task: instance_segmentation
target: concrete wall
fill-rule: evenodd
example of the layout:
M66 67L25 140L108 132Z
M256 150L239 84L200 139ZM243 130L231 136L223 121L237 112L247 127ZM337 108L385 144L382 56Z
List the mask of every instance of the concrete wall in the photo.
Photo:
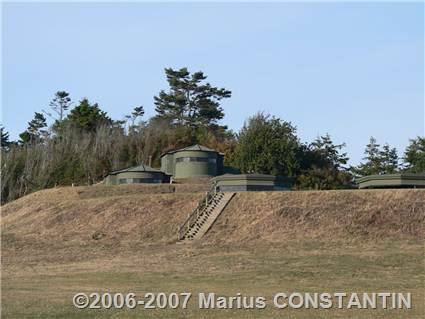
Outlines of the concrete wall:
M233 192L252 191L272 191L277 190L274 186L270 185L220 185L222 186L217 186L216 190L222 192Z
M112 185L119 184L127 184L150 183L162 183L164 174L160 172L124 172L114 175L110 175L109 178Z
M228 192L231 191L235 192L244 191L277 191L290 190L290 185L289 181L285 181L283 178L269 175L260 175L240 174L235 175L227 175L219 176L213 179L213 183L215 183L215 186L218 191Z
M108 175L105 180L105 184L108 185L113 185L117 184L116 177L116 175Z
M178 179L193 178L198 178L216 176L217 174L217 168L218 154L214 152L194 151L181 151L174 154L175 167L175 171L174 178ZM197 158L204 159L204 161L182 161L178 159Z
M425 188L425 180L420 180L395 178L393 179L379 179L366 181L362 183L360 183L359 188L414 188Z
M174 175L174 154L165 154L161 159L161 171L162 171L169 175Z
M224 155L220 154L218 154L217 161L217 174L215 175L220 175L224 174Z

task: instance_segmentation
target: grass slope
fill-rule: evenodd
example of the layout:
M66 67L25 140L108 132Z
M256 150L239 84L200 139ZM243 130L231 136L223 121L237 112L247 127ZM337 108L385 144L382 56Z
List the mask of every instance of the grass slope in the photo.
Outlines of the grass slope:
M369 190L325 191L257 193L239 193L229 205L206 238L214 241L227 242L243 242L254 241L280 242L290 239L302 240L306 239L323 240L335 240L355 238L362 239L388 238L392 239L411 238L424 238L425 232L424 226L425 218L425 190Z
M287 318L423 318L425 314L424 299L424 216L425 190L348 191L268 193L238 193L205 238L198 243L183 245L175 243L177 226L196 205L204 190L198 186L179 185L176 189L161 185L156 187L109 187L61 188L37 192L6 205L2 209L2 318ZM147 292L214 292L225 295L243 294L270 297L273 293L297 291L324 292L379 292L384 291L411 292L413 296L413 309L408 311L394 310L279 310L269 307L263 310L198 310L193 298L187 310L76 310L72 305L72 295L81 292L133 292L140 294Z

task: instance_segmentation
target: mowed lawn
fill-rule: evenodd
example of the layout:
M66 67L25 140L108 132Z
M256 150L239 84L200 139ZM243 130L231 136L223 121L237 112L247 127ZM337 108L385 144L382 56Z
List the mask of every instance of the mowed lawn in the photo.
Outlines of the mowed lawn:
M3 243L2 260L2 318L216 318L425 318L425 307L424 244L417 241L378 241L359 242L355 241L337 242L298 241L264 245L259 244L242 246L232 245L225 246L169 244L147 246L124 243L104 242L100 240L89 244L62 243L13 245L13 249ZM339 309L321 310L275 309L272 304L271 295L281 292L412 292L412 310L343 310ZM78 292L108 292L135 293L139 296L147 292L190 292L194 294L189 302L187 310L145 310L140 306L132 310L78 310L72 304L72 296ZM267 308L260 310L198 310L197 297L198 292L214 292L219 295L231 296L240 293L246 296L264 296L267 300ZM6 237L6 242L14 240Z

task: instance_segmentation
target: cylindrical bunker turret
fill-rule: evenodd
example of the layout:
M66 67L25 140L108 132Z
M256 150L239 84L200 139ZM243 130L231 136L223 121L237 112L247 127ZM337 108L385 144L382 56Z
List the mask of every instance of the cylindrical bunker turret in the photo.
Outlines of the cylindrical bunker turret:
M146 165L140 165L138 166L112 172L107 176L106 181L106 185L123 184L127 184L150 183L162 183L166 179L166 175L162 172L158 170L152 168Z
M223 155L212 149L199 145L192 146L166 153L161 158L162 165L161 169L169 174L172 170L173 178L178 179L201 178L216 176L222 174L223 168ZM173 164L172 168L169 167L171 160Z

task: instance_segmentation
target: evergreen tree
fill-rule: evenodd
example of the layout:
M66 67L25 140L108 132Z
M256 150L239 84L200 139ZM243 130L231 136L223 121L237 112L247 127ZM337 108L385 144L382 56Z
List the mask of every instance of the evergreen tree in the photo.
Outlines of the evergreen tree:
M405 151L403 159L405 164L405 171L413 173L425 173L425 137L419 137L419 136L415 139L411 139L409 144Z
M380 147L375 138L371 137L369 144L367 144L365 151L366 156L362 159L366 162L360 164L359 166L352 169L353 173L359 176L364 176L378 174L388 174L395 173L398 168L398 157L396 148L392 148L387 144L385 144L381 151Z
M102 125L113 125L114 122L108 117L106 112L102 111L97 103L91 105L87 98L83 98L75 108L74 107L63 122L72 124L81 129L87 131L95 131L98 126Z
M42 129L48 126L47 125L46 119L42 113L35 112L34 118L29 123L28 121L28 126L27 130L19 135L22 144L37 142L41 140L43 136L45 136L47 132L48 131Z
M298 154L298 158L300 169L296 183L298 188L303 189L333 189L350 188L352 183L352 177L345 166L349 160L346 153L340 151L345 147L345 143L341 144L334 144L329 134L319 137L309 145L302 145Z
M132 122L133 126L135 122L138 117L143 117L144 113L145 115L144 107L142 106L138 106L140 107L136 107L133 109L132 116L133 124Z
M11 142L9 140L9 133L5 130L3 126L0 126L1 138L1 149L4 151L8 151L11 144Z
M68 110L72 103L71 99L66 91L57 91L53 99L49 104L50 107L57 115L56 121L61 122L62 122L63 119L66 111ZM50 116L51 116L51 114L46 112L45 113Z
M397 152L396 148L392 148L386 143L383 147L383 148L380 152L380 158L381 170L380 174L393 174L397 172L399 165L398 155Z
M140 107L135 107L132 112L130 116L129 117L131 120L131 126L134 127L135 123L137 119L137 118L141 117L145 114L144 107L142 106L138 106Z
M320 156L317 156L322 162L320 166L329 168L330 169L339 169L346 165L348 161L347 153L340 153L341 150L346 146L345 143L335 145L332 140L329 134L318 137L315 141L311 143L312 148L314 152L315 152Z
M192 74L185 67L177 71L166 67L165 72L170 89L168 93L162 90L159 95L154 97L154 102L156 106L157 118L165 119L172 124L183 125L187 125L193 128L201 126L209 126L215 124L224 117L223 110L220 105L220 100L231 97L231 92L223 88L212 87L209 83L202 82L208 78L201 72L196 72Z
M237 137L237 144L232 157L232 163L244 173L258 173L287 176L293 176L297 168L296 156L299 143L296 133L296 128L290 123L275 117L271 117L262 113L259 113L248 119L241 131Z
M379 174L381 170L380 168L381 166L379 152L380 145L379 145L374 137L370 137L369 145L368 143L364 152L365 156L363 159L366 163L361 163L357 168L353 168L353 172L358 176L363 176L375 174Z
M140 127L138 129L137 125L135 125L137 118L142 117L145 113L144 108L143 106L139 106L134 108L131 114L127 115L125 115L125 119L123 123L124 124L128 122L130 119L131 123L128 128L129 133L132 134L136 132Z

